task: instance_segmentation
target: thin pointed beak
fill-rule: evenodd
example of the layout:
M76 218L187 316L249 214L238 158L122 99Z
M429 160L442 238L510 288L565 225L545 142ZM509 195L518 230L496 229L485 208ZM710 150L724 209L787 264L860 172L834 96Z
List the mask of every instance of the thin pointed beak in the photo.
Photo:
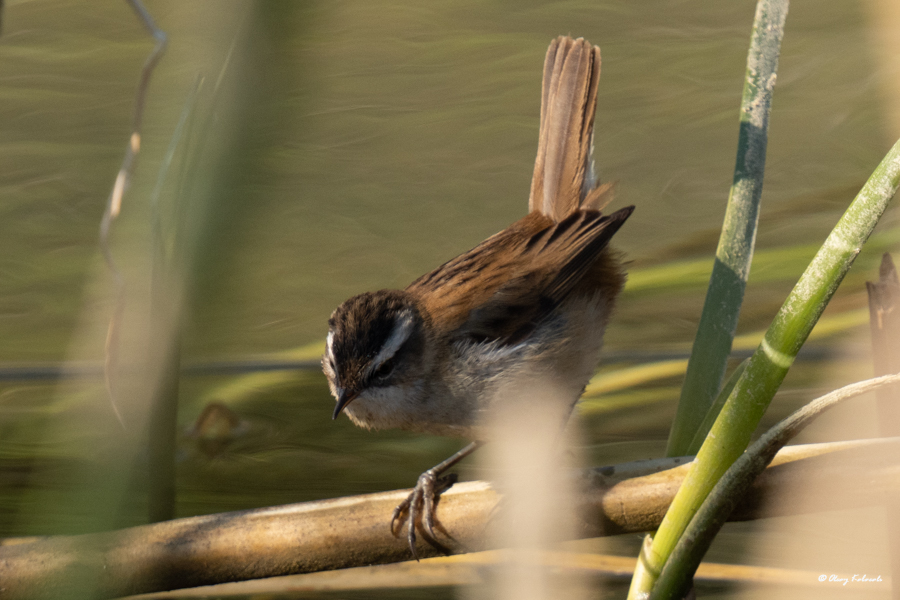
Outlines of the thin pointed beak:
M358 392L341 389L338 400L332 417L334 421L347 405L355 399L359 395Z

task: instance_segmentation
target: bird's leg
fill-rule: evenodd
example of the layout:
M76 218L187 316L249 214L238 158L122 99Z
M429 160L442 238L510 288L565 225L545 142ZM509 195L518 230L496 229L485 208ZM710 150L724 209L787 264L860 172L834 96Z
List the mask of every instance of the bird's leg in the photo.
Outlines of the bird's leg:
M450 554L450 550L438 541L434 530L435 516L435 501L439 495L457 481L457 476L453 474L443 475L443 473L454 466L481 446L484 442L474 441L447 459L421 474L413 490L408 497L395 508L391 522L391 531L394 536L399 536L398 520L402 526L402 518L403 514L408 514L408 541L413 557L418 560L416 549L416 528L420 527L427 542L445 554Z

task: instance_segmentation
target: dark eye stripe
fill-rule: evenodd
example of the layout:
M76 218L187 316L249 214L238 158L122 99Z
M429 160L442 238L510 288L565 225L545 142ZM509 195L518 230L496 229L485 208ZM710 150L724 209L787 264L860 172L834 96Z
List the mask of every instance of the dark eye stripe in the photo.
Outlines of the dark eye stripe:
M372 379L384 379L391 375L394 370L395 362L393 358L390 358L382 363L374 372L372 375Z

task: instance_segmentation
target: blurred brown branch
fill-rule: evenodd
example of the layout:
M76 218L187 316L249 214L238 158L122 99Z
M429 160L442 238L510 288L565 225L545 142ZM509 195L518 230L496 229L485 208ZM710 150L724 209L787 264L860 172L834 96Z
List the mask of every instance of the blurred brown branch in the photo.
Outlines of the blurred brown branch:
M175 520L112 532L6 541L0 548L0 577L3 599L71 597L73 582L80 582L92 596L111 597L297 573L312 572L409 560L409 550L403 540L392 537L387 524L393 507L408 495L408 490L391 492ZM899 438L786 447L757 481L732 519L745 520L812 510L826 510L878 504L884 491L897 489L895 468L884 460L889 448L900 447ZM585 517L578 535L588 537L655 530L689 467L685 458L665 461L648 461L593 470L584 497ZM486 482L469 482L456 485L441 497L438 513L443 530L453 535L449 543L462 550L479 550L499 496ZM764 499L787 484L796 485L822 485L817 506L782 503L777 506L765 505ZM419 555L434 556L436 551L422 544Z

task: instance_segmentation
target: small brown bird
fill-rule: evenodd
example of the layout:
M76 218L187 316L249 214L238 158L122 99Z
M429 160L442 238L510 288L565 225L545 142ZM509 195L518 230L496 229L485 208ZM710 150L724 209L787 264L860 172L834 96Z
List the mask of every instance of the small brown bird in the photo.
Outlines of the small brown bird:
M592 166L593 127L600 70L600 50L582 39L559 37L550 44L544 66L539 143L529 202L530 213L506 229L413 282L406 290L384 290L357 295L340 305L331 316L323 367L336 402L334 418L344 411L356 425L371 429L397 428L476 440L457 454L423 474L409 498L395 510L390 529L408 512L408 540L414 556L417 526L430 544L445 550L434 534L434 497L456 480L443 473L484 441L480 420L498 391L537 375L548 378L565 394L559 401L573 407L597 365L605 328L615 301L626 279L616 254L607 247L610 240L633 211L629 206L606 216L600 212L611 197L611 186L598 184Z

